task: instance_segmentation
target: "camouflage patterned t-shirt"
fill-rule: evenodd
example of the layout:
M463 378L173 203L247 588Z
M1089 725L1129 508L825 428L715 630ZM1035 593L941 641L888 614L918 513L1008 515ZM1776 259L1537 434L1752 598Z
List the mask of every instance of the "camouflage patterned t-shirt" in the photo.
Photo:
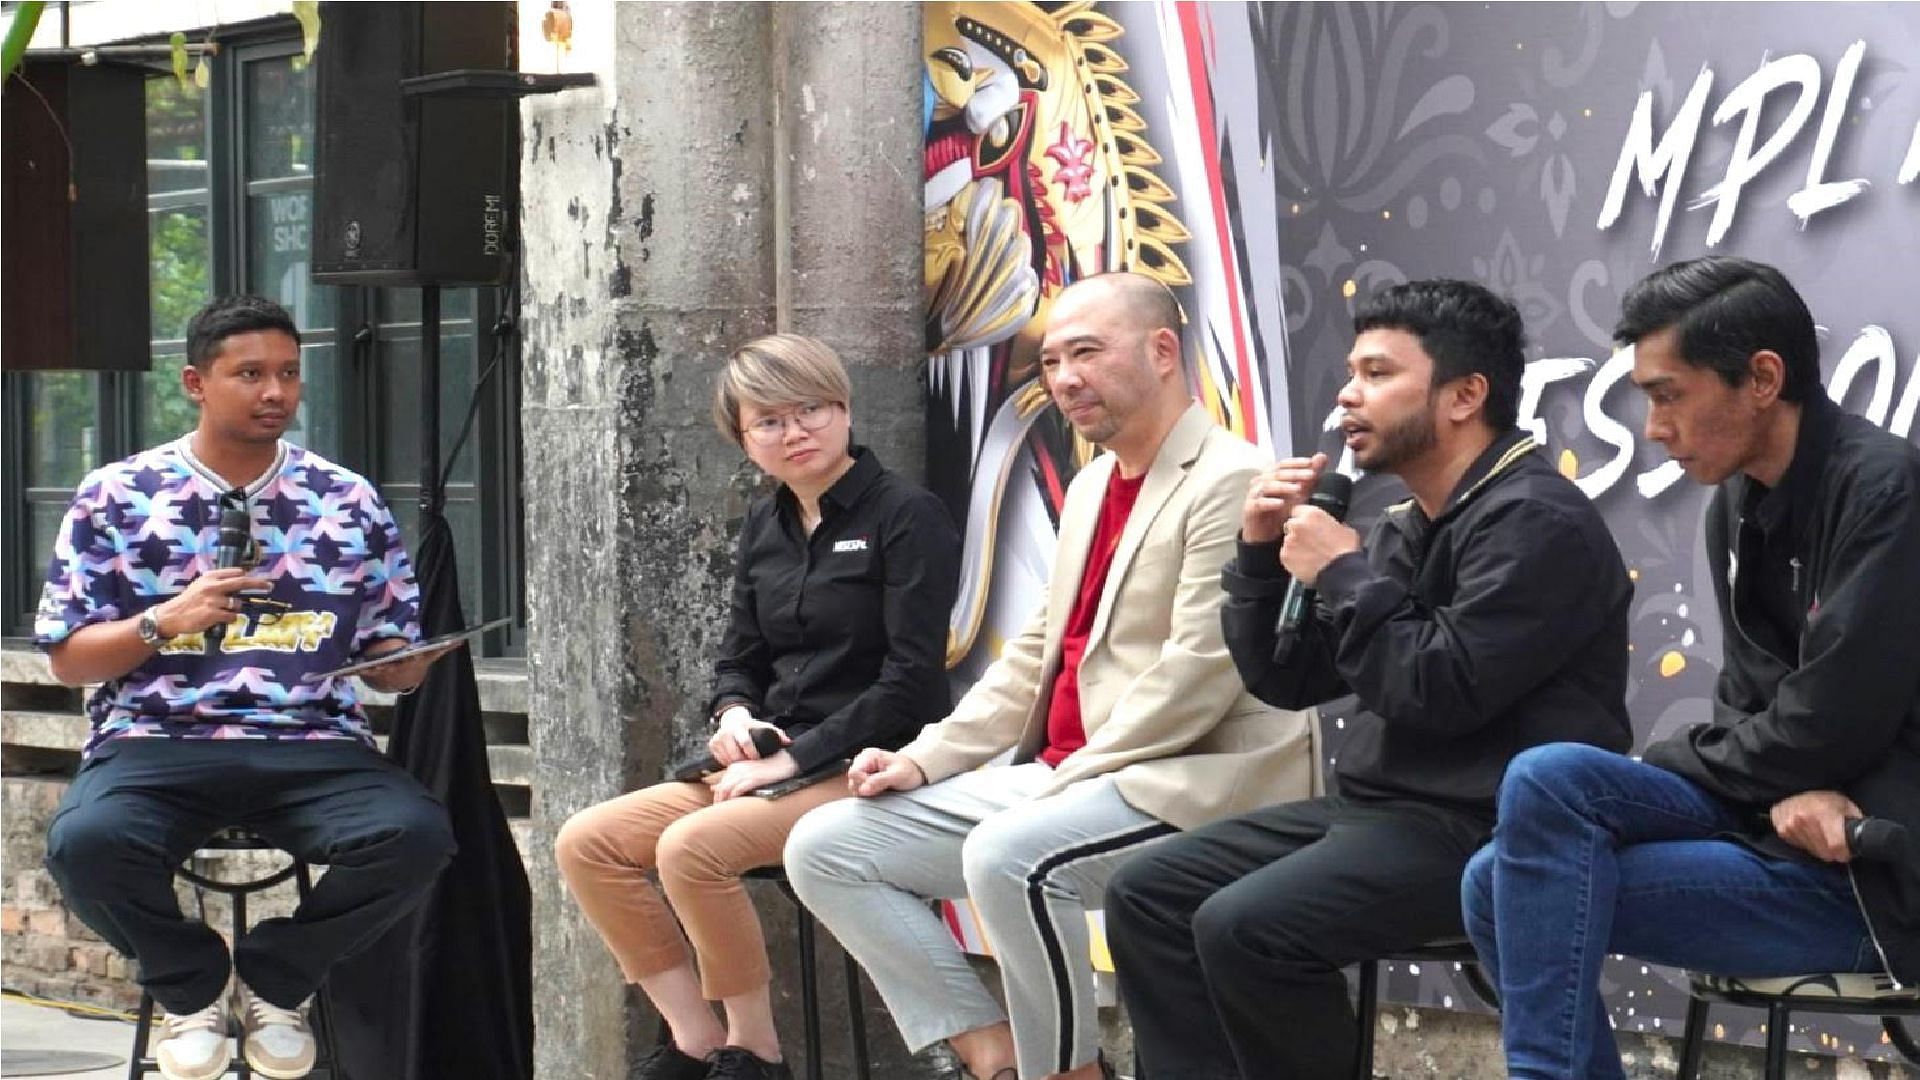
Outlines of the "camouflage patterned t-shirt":
M215 739L354 739L372 746L371 734L350 677L306 683L301 676L343 666L380 639L417 639L417 585L395 521L377 491L364 477L283 441L273 466L244 490L260 559L254 574L273 581L268 605L249 605L213 643L202 633L176 635L137 668L100 686L87 704L93 728L85 754L112 738L134 736ZM193 456L190 435L94 471L80 486L57 539L35 625L35 644L47 650L88 625L129 618L180 593L195 578L213 568L221 497L229 486Z

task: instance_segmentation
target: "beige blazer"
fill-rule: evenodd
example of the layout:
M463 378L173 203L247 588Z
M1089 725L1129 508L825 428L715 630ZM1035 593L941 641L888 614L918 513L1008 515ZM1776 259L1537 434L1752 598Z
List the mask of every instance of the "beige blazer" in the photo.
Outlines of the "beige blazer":
M1078 675L1087 745L1063 762L1042 797L1094 776L1112 774L1122 798L1137 809L1185 830L1224 816L1320 793L1319 754L1312 711L1279 710L1247 694L1226 650L1221 627L1221 568L1233 554L1243 500L1252 476L1265 462L1258 449L1218 426L1198 403L1178 421L1155 457L1118 543ZM903 751L934 782L981 765L1009 747L1017 747L1016 761L1032 760L1045 744L1048 705L1068 623L1115 458L1106 453L1079 470L1066 495L1047 600L943 722L929 725Z

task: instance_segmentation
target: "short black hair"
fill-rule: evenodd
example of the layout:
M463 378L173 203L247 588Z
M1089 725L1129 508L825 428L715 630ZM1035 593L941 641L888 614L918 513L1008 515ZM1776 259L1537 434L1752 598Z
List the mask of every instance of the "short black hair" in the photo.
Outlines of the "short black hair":
M1737 256L1713 255L1676 263L1653 272L1627 290L1613 335L1617 345L1630 345L1653 333L1673 327L1680 357L1690 366L1713 369L1729 387L1745 383L1753 354L1768 349L1781 357L1785 370L1781 399L1801 403L1820 391L1819 348L1814 320L1803 298L1776 267Z
M201 308L190 320L186 332L187 362L203 372L220 353L226 338L239 334L262 331L278 331L287 334L299 345L300 336L292 317L282 306L266 298L250 295L218 296Z
M1355 335L1377 329L1401 330L1414 335L1433 362L1432 387L1479 372L1489 386L1482 417L1497 435L1516 427L1524 360L1525 334L1523 319L1515 305L1478 283L1451 279L1428 279L1393 285L1370 295L1358 304L1354 317Z

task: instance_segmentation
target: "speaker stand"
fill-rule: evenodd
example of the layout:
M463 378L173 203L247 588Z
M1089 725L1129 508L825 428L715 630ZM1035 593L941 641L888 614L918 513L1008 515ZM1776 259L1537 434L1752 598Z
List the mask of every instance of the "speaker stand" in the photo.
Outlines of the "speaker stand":
M435 283L422 286L421 307L420 390L422 398L420 459L421 463L420 516L423 529L429 519L442 513L444 500L440 474L440 433L441 287Z

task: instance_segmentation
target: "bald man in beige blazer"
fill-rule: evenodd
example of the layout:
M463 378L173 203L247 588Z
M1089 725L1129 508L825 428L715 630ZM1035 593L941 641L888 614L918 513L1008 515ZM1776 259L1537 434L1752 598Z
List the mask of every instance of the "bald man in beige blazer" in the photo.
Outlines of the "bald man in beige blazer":
M898 752L865 749L848 770L856 796L807 814L791 833L784 860L797 893L866 969L913 1050L946 1039L978 1080L1112 1075L1100 1055L1085 911L1099 908L1106 877L1130 854L1184 828L1318 791L1311 714L1273 709L1244 691L1222 639L1220 569L1233 553L1245 490L1264 460L1255 447L1221 428L1192 400L1182 363L1177 302L1162 284L1140 275L1108 273L1072 285L1054 303L1041 350L1043 373L1054 403L1083 437L1107 450L1078 472L1066 495L1047 600L952 712ZM1001 968L1008 1004L1005 1014L978 979L926 899L971 897ZM980 768L1011 749L1013 764Z

